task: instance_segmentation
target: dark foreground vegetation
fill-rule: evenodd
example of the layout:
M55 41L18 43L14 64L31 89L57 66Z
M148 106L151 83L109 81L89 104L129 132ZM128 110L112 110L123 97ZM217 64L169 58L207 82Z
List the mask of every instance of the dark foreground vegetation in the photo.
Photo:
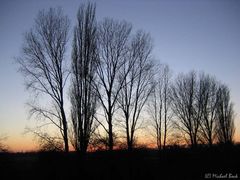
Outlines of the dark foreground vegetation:
M217 175L222 177L226 175L236 179L240 179L240 170L239 166L240 158L240 145L226 147L220 146L210 148L200 147L194 150L186 148L171 148L161 151L146 149L136 149L131 152L123 150L119 150L111 152L107 151L103 151L88 153L84 156L81 156L75 152L67 153L48 152L40 153L4 153L0 154L0 169L1 175L0 179L89 179L105 179L174 179L205 179L210 176L214 179L218 179Z

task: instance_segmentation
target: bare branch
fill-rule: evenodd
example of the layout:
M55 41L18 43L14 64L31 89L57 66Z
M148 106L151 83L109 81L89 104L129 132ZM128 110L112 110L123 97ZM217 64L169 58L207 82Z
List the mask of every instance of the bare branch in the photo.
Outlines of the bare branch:
M30 31L26 33L25 38L25 43L22 48L23 53L22 57L18 58L17 61L20 65L19 69L26 78L26 88L30 90L34 93L40 93L49 96L53 101L56 106L56 114L46 110L39 107L32 107L32 113L38 112L38 114L50 120L54 125L58 127L61 134L63 134L65 145L65 151L68 151L67 122L65 113L64 108L64 94L63 90L68 76L67 71L63 65L65 61L64 57L66 48L67 38L68 33L69 29L69 19L65 16L60 8L56 9L51 8L47 11L40 11L35 21L35 25ZM60 123L56 123L52 117L57 118Z

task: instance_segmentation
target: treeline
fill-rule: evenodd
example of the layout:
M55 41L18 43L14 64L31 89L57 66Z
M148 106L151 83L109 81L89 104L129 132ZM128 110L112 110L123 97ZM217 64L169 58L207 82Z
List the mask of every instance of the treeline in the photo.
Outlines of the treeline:
M25 34L25 40L22 50L22 56L17 59L21 71L25 77L27 90L28 88L37 100L45 94L49 100L48 106L43 106L35 101L29 103L31 115L35 115L39 118L43 118L45 123L33 129L27 129L39 137L43 149L62 149L69 152L69 141L78 152L85 153L90 146L105 145L109 150L113 150L117 137L116 128L123 130L123 142L130 151L136 144L136 132L141 126L144 117L144 121L153 128L158 149L165 148L168 143L168 137L173 133L169 130L174 128L173 132L180 132L183 139L193 147L199 144L232 143L234 132L234 117L233 106L230 100L230 92L227 86L221 83L211 76L204 73L197 73L193 71L187 74L180 74L174 81L170 68L166 65L156 63L152 58L152 41L150 35L141 30L133 32L131 23L107 18L97 23L96 18L96 8L94 4L80 5L77 15L77 22L73 29L73 37L69 37L70 31L70 22L67 16L59 9L51 8L47 11L40 11L31 30ZM54 136L49 132L43 132L42 128L50 124L57 128L62 138ZM66 116L66 97L65 89L67 89L70 102L70 116ZM70 38L72 42L71 59L67 59L67 42ZM64 143L64 149L62 145L62 139Z

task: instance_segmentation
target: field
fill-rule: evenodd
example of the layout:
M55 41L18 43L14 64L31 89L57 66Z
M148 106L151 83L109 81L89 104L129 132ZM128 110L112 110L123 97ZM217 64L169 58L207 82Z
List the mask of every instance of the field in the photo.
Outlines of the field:
M47 153L0 153L0 180L11 179L37 179L41 180L48 179L94 179L101 180L120 179L124 180L131 179L144 179L148 180L155 179L189 179L193 180L198 179L222 179L226 177L228 179L240 179L240 146L232 146L230 147L214 147L210 149L202 147L194 150L182 148L172 148L160 152L156 150L142 149L133 150L131 153L124 150L120 150L111 152L103 151L88 153L84 156L81 156L74 152L68 154L55 152Z

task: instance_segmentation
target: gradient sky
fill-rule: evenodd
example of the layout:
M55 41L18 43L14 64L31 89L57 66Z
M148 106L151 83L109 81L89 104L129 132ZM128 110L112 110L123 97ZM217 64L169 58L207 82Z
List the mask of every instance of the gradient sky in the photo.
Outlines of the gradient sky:
M235 125L236 123L236 140L240 142L240 84L239 80L240 76L240 1L234 0L174 0L167 0L163 1L157 0L127 0L123 1L111 0L100 0L95 2L97 3L97 16L98 20L108 17L121 20L127 20L133 24L134 29L141 29L151 34L154 42L154 47L153 54L156 59L168 64L175 74L182 72L187 72L193 69L199 71L204 71L214 76L219 80L227 84L230 88L236 114ZM29 94L24 90L24 79L17 71L17 66L14 62L14 57L20 56L20 49L23 42L23 34L30 29L39 10L51 7L61 7L71 20L71 26L75 23L77 10L81 2L87 2L78 0L20 0L0 0L0 135L4 134L8 136L7 143L12 151L22 151L31 150L34 145L31 135L23 135L24 127L36 124L33 119L28 120L28 112L25 104L29 98Z

